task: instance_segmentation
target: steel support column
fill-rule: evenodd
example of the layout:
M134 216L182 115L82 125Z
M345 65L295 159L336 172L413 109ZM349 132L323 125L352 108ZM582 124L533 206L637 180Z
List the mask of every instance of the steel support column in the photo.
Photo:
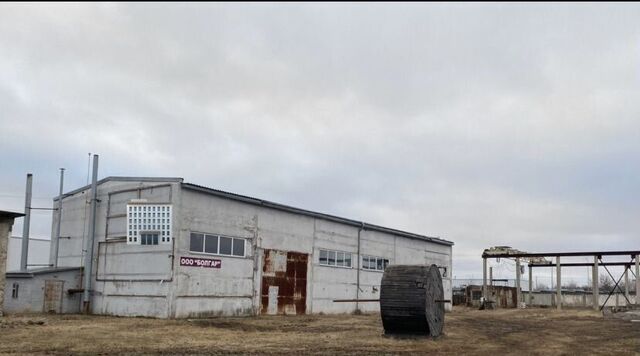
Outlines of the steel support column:
M635 299L635 303L636 305L640 305L640 260L640 254L639 254L635 256L635 274L636 280Z
M532 274L532 268L530 264L528 267L528 276L529 280L528 285L529 292L528 293L528 297L527 304L530 306L532 306L532 298L533 284L532 279L533 281Z
M624 288L625 297L628 302L629 299L629 277L628 275L629 271L627 267L625 267L624 276L625 290Z
M561 279L561 273L560 256L556 256L556 264L557 268L556 273L557 273L556 296L556 302L557 308L558 310L562 309L562 299L561 284L562 286Z
M596 310L600 309L599 308L599 284L598 265L599 261L598 260L598 256L594 256L594 264L592 268L592 286L593 308Z
M521 285L520 276L521 278L520 258L516 258L516 293L517 299L516 297L517 306L515 307L519 308L522 300L521 297Z
M483 258L483 278L482 295L485 301L487 298L487 258Z

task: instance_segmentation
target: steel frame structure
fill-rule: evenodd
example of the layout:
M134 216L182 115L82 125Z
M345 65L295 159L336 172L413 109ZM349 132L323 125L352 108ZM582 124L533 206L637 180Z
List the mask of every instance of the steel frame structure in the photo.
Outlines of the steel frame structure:
M556 289L556 303L557 309L562 309L561 274L562 267L592 267L592 285L593 309L602 310L611 296L617 290L622 291L627 303L631 304L629 297L628 270L636 277L636 305L640 304L638 294L640 287L640 250L610 251L566 252L526 253L509 248L504 252L488 249L483 252L483 282L482 293L484 300L488 300L487 271L487 260L503 258L515 259L516 267L517 305L521 304L520 266L521 260L529 261L528 265L529 271L529 291L532 290L532 268L556 267L557 278ZM599 266L602 266L615 283L614 287L609 293L604 303L600 307L599 298ZM561 263L561 257L594 257L594 263ZM631 261L606 262L602 260L602 256L629 256ZM624 266L624 273L616 280L608 268L610 266ZM543 263L537 262L542 258L555 257L555 262ZM625 288L624 293L619 284L624 276L625 280ZM531 292L529 292L527 304L531 305ZM635 266L635 273L634 273L631 266Z

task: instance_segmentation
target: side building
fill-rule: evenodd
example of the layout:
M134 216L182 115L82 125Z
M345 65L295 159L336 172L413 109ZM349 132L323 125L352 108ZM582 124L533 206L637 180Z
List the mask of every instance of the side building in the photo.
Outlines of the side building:
M180 178L109 177L98 181L98 199L91 288L91 312L97 314L170 318L272 314L349 313L356 311L371 312L379 310L378 303L334 303L333 299L377 299L379 295L382 274L387 264L437 264L442 272L446 299L451 299L452 242L302 209L183 182ZM54 206L62 205L61 234L57 259L57 269L74 267L79 275L87 257L83 250L88 235L90 186L86 186L63 195L62 200L54 200ZM65 276L71 283L62 286L61 305L72 299L79 305L79 284L72 276ZM6 284L19 283L17 279Z

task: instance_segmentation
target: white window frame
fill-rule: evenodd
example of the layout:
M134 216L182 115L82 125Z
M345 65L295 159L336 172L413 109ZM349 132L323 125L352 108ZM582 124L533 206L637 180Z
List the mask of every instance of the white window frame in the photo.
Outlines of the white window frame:
M164 204L140 202L131 202L126 205L126 238L127 244L136 245L141 245L141 234L158 234L158 245L172 244L172 224L173 216L171 204ZM157 246L152 244L144 246Z
M190 231L189 236L189 252L194 253L208 255L228 257L242 258L246 258L248 256L247 251L247 238L237 237L203 232L195 231ZM191 248L191 234L199 234L203 235L202 249L201 251L193 250ZM220 242L221 238L228 238L232 240L231 249L231 254L226 254L220 253ZM216 237L216 249L217 253L206 252L206 236L212 237ZM240 241L244 244L243 249L243 255L237 255L233 254L234 247L236 243L236 241Z
M390 263L390 259L378 256L362 255L361 260L361 269L365 271L371 271L384 272L385 267L386 267L384 263L385 259L387 262L387 267ZM383 268L381 269L378 268L378 261L379 261L382 260L382 264ZM369 267L371 263L372 261L373 263L373 268ZM367 264L365 266L365 259L367 260Z
M353 258L354 254L350 252L336 250L322 249L318 249L318 265L323 266L340 268L344 268L353 269ZM345 265L338 265L339 254L342 254L342 260L344 264L347 259L346 256L349 255L349 261L350 261L348 266ZM327 262L323 263L321 257L321 256L324 251L327 255L327 259L326 257ZM334 255L334 264L329 264L329 257L330 253Z

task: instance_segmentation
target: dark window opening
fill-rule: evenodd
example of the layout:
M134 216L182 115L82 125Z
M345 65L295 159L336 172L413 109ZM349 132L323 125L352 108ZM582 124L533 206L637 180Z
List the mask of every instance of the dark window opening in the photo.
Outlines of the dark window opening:
M158 245L159 239L159 234L157 233L144 233L140 234L141 241L141 245Z

